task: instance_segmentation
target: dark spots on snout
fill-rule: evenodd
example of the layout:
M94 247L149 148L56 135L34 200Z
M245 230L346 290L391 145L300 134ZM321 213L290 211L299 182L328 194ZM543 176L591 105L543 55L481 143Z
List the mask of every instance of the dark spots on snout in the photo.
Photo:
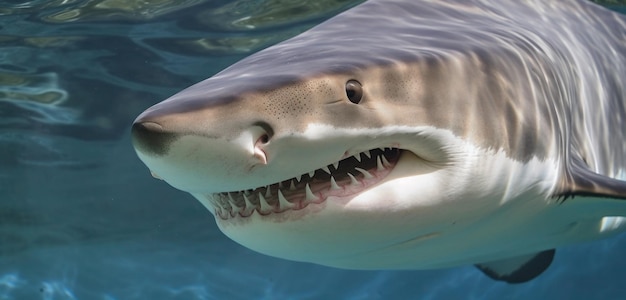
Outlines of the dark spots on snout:
M294 118L310 115L314 113L315 104L314 100L316 95L314 92L313 88L306 83L293 84L295 85L286 86L264 94L263 96L266 100L263 108L263 112L267 113L271 119L281 121L291 120Z
M145 154L160 156L165 155L169 150L171 144L179 138L179 134L164 131L159 124L152 122L137 122L132 125L131 133L133 144L137 150Z

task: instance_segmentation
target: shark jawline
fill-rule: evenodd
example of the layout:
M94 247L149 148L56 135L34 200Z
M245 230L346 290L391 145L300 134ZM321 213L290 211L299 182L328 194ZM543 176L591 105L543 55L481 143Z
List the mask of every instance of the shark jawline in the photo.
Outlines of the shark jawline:
M223 220L251 216L255 211L262 216L285 212L291 210L300 210L305 208L310 204L319 204L325 201L330 197L346 197L356 195L370 188L383 180L397 164L403 150L396 148L380 148L363 152L311 172L276 183L261 187L253 188L242 191L237 191L214 193L206 197L213 205L216 216Z

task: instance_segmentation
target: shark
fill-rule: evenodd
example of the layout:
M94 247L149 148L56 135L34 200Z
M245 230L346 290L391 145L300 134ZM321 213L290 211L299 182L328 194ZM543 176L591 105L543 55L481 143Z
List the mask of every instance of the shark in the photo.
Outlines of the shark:
M524 0L370 0L346 11L301 34L253 54L204 80L143 111L132 124L132 139L137 155L154 176L198 199L214 217L220 231L246 248L274 257L347 269L435 269L471 264L493 279L510 283L526 282L542 274L551 264L557 247L611 236L626 230L626 17L586 1Z

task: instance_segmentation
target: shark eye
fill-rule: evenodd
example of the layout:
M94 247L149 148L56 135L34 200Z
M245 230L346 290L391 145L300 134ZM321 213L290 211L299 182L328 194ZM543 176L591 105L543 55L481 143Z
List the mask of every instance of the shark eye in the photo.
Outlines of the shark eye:
M353 103L357 104L362 100L363 92L361 83L355 80L348 80L345 87L346 89L346 94L349 100Z

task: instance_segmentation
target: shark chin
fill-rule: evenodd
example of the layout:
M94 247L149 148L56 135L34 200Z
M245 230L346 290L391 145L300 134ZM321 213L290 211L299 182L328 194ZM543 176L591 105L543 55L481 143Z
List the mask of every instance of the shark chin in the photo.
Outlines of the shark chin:
M224 234L241 245L267 255L303 262L312 262L334 267L354 269L376 269L381 267L374 263L364 263L372 253L401 243L410 242L411 248L421 242L441 235L438 229L422 226L417 234L409 221L398 215L408 206L399 195L421 189L425 193L435 192L427 187L434 181L441 181L445 173L410 151L397 148L382 148L363 152L303 175L266 186L241 191L206 194L192 194L216 216L217 225ZM377 228L371 228L372 221L378 223Z

